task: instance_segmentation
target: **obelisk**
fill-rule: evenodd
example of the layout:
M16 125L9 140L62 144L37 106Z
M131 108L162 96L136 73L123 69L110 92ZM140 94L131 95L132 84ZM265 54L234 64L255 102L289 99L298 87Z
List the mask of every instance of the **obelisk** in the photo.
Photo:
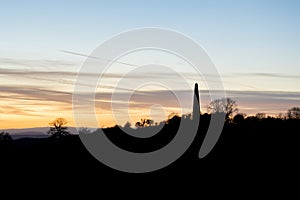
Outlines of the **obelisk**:
M193 120L195 120L199 121L200 117L200 107L199 96L198 85L199 84L195 83L194 92L193 108Z

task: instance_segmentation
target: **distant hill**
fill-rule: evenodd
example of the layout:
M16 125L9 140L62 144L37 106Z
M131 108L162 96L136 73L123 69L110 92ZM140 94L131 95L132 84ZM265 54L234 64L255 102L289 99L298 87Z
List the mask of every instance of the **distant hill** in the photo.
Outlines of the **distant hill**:
M7 132L11 135L13 139L28 138L44 138L49 137L49 134L47 134L49 127L34 127L36 128L32 128L14 129L4 129L0 130L3 131ZM77 134L77 131L75 127L69 127L68 130L71 134Z

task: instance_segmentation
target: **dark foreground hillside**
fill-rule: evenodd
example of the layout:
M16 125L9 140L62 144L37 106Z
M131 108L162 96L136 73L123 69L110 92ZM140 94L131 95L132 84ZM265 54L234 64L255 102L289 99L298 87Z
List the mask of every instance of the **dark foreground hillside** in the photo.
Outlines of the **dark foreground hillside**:
M208 181L225 183L229 180L238 183L254 181L258 184L264 184L264 182L271 182L274 184L282 184L294 181L299 181L299 157L300 147L299 143L300 125L299 120L284 120L272 118L261 119L253 118L242 119L239 121L226 123L224 129L220 138L214 149L203 159L198 159L198 154L207 126L208 119L202 116L199 129L198 134L192 145L184 155L174 163L163 169L154 172L143 174L131 174L116 171L102 164L90 155L81 142L79 136L74 135L61 138L48 138L38 139L26 138L0 144L1 161L2 179L4 176L13 177L18 177L20 182L29 179L39 179L43 180L54 179L61 180L79 179L105 182L108 180L122 181L120 180L132 181L136 183L142 183L149 180L172 180L182 178L189 181L204 182ZM146 151L152 148L160 148L173 138L172 134L176 129L176 123L171 125L166 125L163 131L165 135L154 137L147 141L143 139L138 140L122 135L120 129L116 127L105 130L107 136L116 144L124 148L133 151Z

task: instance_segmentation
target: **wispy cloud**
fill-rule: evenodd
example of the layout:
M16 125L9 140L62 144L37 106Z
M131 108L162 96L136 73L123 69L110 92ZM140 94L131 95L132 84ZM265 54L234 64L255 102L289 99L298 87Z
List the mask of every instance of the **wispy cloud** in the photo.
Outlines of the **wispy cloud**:
M243 107L247 108L251 107L256 111L264 110L285 111L291 106L300 106L300 92L293 92L251 91L227 91L226 93L228 97L236 99L242 110ZM72 102L72 92L57 91L35 87L5 86L0 86L1 93L0 97L0 101L17 100L25 100L35 102L52 102L63 103L71 106ZM175 107L179 106L176 97L172 92L164 90L155 90L151 91L138 91L134 93L130 99L130 105L134 108L139 108L148 107L153 104L161 104L167 107ZM103 108L110 108L112 96L112 93L108 92L101 92L97 91L95 99L97 105ZM184 109L189 109L192 102L192 90L177 90L176 92L181 100L182 99L187 107ZM117 102L115 105L120 108L127 104L127 98L133 91L114 93L115 101ZM201 90L200 95L203 104L203 108L211 101L209 90ZM91 102L95 100L91 99L87 100ZM83 96L83 98L87 96Z
M245 76L250 77L248 76L257 77L265 77L276 78L293 79L299 79L300 77L300 75L296 74L284 74L280 73L282 74L276 73L235 73L230 76Z
M73 87L76 82L77 72L76 63L63 61L39 60L20 60L16 59L0 58L0 78L1 82L0 89L0 115L4 116L15 115L26 117L27 116L36 117L47 116L49 112L58 112L63 111L72 114L72 103ZM179 107L176 97L171 91L155 89L149 90L141 90L135 91L122 85L116 87L111 80L128 79L129 82L134 82L141 79L150 80L154 82L161 79L168 80L174 84L180 86L182 82L173 74L166 72L155 72L151 71L142 74L134 73L124 78L122 72L106 73L104 77L107 81L96 88L95 100L90 98L87 94L82 94L82 98L90 104L95 103L97 108L101 109L102 114L107 115L112 108L111 104L112 92L115 91L114 96L114 109L121 112L128 106L127 98L129 94L133 94L130 99L129 104L130 109L142 112L144 108L149 108L154 104L159 104L171 110ZM246 88L252 91L234 90L226 90L227 96L236 100L241 112L253 114L257 112L275 113L284 112L289 108L293 106L300 106L300 92L260 91L253 85L242 81L235 84L236 76L244 80L249 77L256 81L256 77L267 78L282 79L283 81L299 79L300 75L294 74L254 73L234 73L221 76L225 84L231 82L241 88ZM192 88L185 90L175 86L178 97L184 101L183 107L186 111L190 111L192 104L193 93ZM201 88L200 96L201 96L202 111L206 112L206 105L211 101L208 88ZM76 84L92 87L88 80L92 78L98 78L99 75L94 73L81 73L86 83L78 83ZM193 73L185 72L180 74L191 81L206 82ZM204 78L210 81L216 80L215 75L204 75ZM86 105L80 105L82 110L86 109Z
M0 95L0 100L2 99L9 100L7 99L18 100L22 100L43 101L52 101L64 103L71 103L71 101L72 93L69 92L57 91L42 89L38 87L32 87L12 86L0 86L1 96Z
M46 59L28 59L10 58L6 58L0 57L0 68L6 68L11 67L23 69L28 69L32 70L39 69L45 69L52 70L57 68L62 69L71 69L80 65L80 63L76 62L69 61L63 60L58 60L52 59L54 60Z
M28 116L41 117L42 115L35 112L35 110L29 109L21 108L17 106L1 105L0 106L0 113L6 115L17 115Z
M129 66L135 67L139 67L140 66L135 64L129 63L116 61L103 58L92 56L80 53L69 51L65 50L61 50L61 52L68 54L79 56L81 56L87 58L93 58L93 59L105 61L111 63L116 63Z

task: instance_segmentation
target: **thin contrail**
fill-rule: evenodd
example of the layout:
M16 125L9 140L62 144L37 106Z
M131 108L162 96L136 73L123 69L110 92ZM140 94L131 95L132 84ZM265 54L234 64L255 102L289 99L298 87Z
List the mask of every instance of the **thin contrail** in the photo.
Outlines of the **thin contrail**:
M85 57L96 59L105 61L115 63L126 65L130 66L139 67L139 65L137 65L129 63L115 61L103 58L92 56L84 54L74 52L63 50L59 50L62 52L68 54L80 56Z

